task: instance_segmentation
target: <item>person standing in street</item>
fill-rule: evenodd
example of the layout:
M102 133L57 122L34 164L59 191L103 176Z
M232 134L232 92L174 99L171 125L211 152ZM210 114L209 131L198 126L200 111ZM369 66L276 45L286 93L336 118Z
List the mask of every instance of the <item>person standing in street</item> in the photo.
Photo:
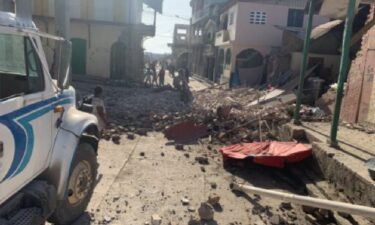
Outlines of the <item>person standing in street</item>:
M93 114L97 117L98 121L99 131L101 132L106 128L108 124L106 111L104 103L104 100L102 99L103 91L102 87L98 86L94 89L94 96L92 100L93 112Z
M165 80L165 71L164 66L162 66L159 72L159 86L162 87L164 86Z
M152 85L150 86L158 86L158 78L156 68L157 62L153 62L151 66L152 76L153 80L152 78Z
M146 69L145 79L144 82L146 87L152 87L152 72L150 67L149 65Z

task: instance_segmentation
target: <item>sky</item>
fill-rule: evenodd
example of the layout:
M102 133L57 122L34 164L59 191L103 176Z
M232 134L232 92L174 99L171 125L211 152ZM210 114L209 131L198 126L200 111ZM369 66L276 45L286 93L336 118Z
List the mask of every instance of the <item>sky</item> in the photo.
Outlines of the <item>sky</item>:
M144 42L144 47L146 50L146 52L159 53L171 53L171 48L167 46L168 43L172 43L173 38L174 24L188 24L191 22L189 20L191 16L191 8L189 4L191 0L164 0L163 15L159 14L157 15L156 36L152 38L148 39ZM149 8L145 8L143 19L144 23L151 24L153 20L153 12Z

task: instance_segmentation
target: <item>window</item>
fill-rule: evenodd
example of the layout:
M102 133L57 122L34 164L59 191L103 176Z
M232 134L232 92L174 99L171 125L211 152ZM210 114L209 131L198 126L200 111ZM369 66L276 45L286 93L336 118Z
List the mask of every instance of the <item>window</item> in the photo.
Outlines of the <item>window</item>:
M28 80L28 89L27 93L33 93L40 92L44 90L44 86L43 71L40 59L29 38L27 38L26 41L26 52Z
M290 27L303 27L304 19L304 11L300 9L289 9L288 14L288 22L287 26Z
M266 12L254 11L250 13L250 24L254 24L263 25L267 23L267 17Z
M234 12L231 12L229 16L229 25L233 25L234 21Z
M10 74L26 76L26 70L24 50L24 39L22 36L8 35L4 34L0 36L0 73L5 74Z
M32 44L30 39L16 35L0 34L0 99L8 98L15 95L24 94L29 94L44 91L44 80L41 62Z

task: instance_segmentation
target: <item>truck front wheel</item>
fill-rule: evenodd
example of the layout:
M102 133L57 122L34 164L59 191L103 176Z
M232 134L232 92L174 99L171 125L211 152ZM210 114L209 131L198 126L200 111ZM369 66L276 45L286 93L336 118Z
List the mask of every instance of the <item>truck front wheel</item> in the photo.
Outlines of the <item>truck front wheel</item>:
M53 223L61 225L66 225L70 224L75 221L78 217L82 215L86 209L88 205L94 190L98 167L96 154L92 146L86 143L82 143L78 146L78 150L76 152L70 172L70 174L64 199L58 202L56 210L51 220Z

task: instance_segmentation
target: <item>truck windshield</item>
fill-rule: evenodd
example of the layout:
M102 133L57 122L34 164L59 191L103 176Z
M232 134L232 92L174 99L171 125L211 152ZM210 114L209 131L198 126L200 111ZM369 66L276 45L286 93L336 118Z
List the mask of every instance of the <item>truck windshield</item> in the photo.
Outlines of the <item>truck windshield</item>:
M27 37L16 35L0 34L0 101L2 101L25 94L30 94L40 92L44 90L44 77L41 62L38 55L34 49L30 39Z
M0 34L0 74L13 74L17 75L26 76L25 54L24 41L24 37L15 35Z

